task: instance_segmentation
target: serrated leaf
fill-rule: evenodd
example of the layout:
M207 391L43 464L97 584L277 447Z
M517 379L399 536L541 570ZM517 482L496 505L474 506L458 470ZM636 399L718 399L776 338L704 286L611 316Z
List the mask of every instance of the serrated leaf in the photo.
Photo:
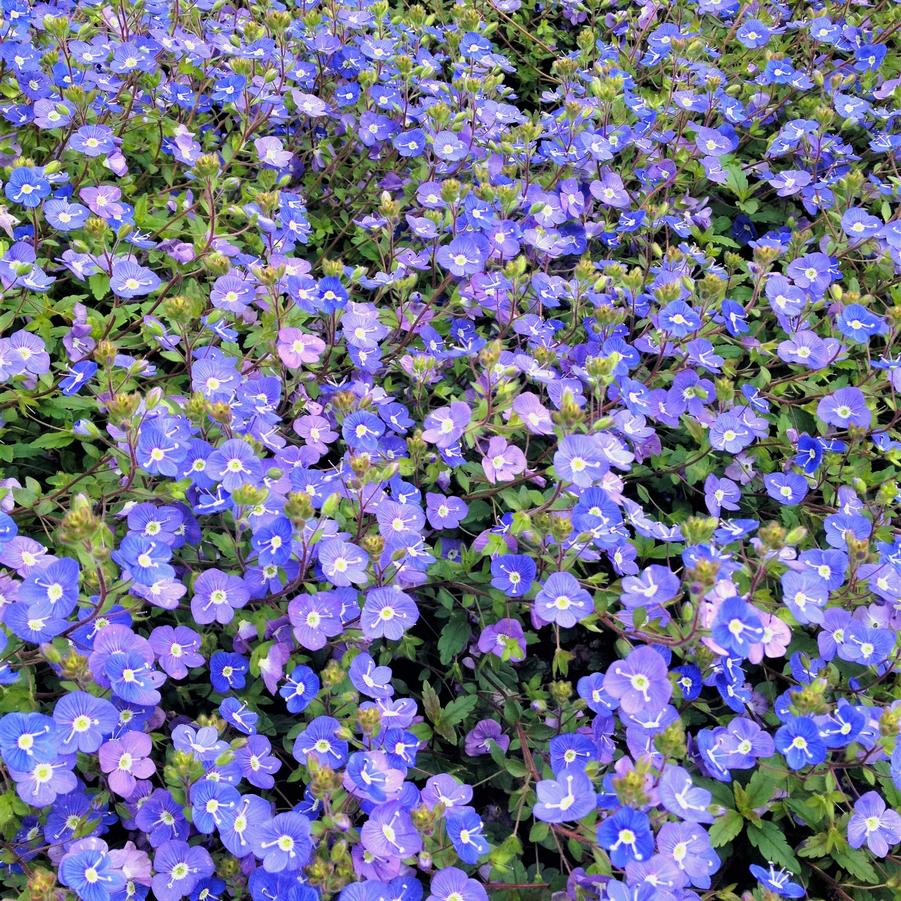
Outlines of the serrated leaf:
M867 859L866 855L860 850L847 848L835 848L832 853L832 857L836 863L854 877L869 884L875 884L880 881L880 877Z
M109 291L110 280L108 275L101 273L95 273L88 278L88 283L95 300L101 300L106 296Z
M709 831L710 842L713 848L721 847L734 839L743 829L744 821L741 815L736 811L730 809L713 823Z
M777 824L767 821L759 825L749 824L747 830L747 834L750 841L760 852L767 861L771 861L780 866L787 868L793 872L797 872L800 866L796 856Z
M443 710L440 715L441 722L447 725L455 725L461 722L472 712L476 705L478 700L477 695L466 695L455 699L448 704Z

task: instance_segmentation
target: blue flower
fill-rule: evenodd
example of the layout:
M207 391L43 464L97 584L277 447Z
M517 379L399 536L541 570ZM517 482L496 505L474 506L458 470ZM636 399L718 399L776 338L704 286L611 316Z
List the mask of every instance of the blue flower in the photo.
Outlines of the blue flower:
M597 839L599 844L607 850L614 866L624 868L628 862L648 860L654 850L654 837L647 815L641 811L624 806L602 822L597 829Z
M775 735L775 744L791 769L799 770L807 766L814 766L825 761L827 754L827 748L812 717L792 717L778 729Z
M490 851L490 846L483 833L484 825L479 815L472 807L465 806L451 808L446 815L445 822L447 833L459 858L465 863L475 865L479 859Z
M767 889L782 897L791 898L803 898L806 893L802 886L791 881L791 874L783 869L777 870L771 862L768 870L756 864L750 865L749 869L752 875Z
M19 167L13 170L5 186L5 195L11 201L30 209L38 207L45 198L49 196L51 189L51 185L42 168L30 167Z

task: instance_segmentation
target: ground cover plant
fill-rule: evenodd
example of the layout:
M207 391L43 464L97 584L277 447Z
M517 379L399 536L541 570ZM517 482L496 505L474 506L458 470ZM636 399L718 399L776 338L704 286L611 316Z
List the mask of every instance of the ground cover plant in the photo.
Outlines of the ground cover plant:
M901 5L893 2L513 0L443 3L0 0L0 884L4 898L32 901L226 901L407 901L897 899L901 894L901 535L899 529L901 329Z

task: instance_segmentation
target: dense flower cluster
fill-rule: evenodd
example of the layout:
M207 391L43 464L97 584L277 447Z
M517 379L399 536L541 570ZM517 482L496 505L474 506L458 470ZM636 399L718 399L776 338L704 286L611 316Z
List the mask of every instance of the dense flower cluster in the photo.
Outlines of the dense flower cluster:
M501 0L422 7L368 0L109 0L0 0L0 429L0 874L7 896L32 900L475 901L550 898L670 901L800 898L892 899L901 891L901 529L899 523L901 348L901 5L874 2Z

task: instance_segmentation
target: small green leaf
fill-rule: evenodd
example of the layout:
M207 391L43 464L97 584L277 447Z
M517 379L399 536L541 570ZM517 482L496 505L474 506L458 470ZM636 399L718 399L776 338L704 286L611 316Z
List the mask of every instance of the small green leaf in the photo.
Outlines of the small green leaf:
M875 884L880 881L880 877L867 859L866 855L860 850L853 849L849 847L837 848L833 849L832 856L833 860L853 877L869 884Z
M717 848L727 844L741 832L744 825L744 821L741 815L735 810L727 810L725 814L714 822L709 831L710 840L712 847Z
M437 644L440 662L444 665L449 664L453 659L465 646L471 632L466 614L461 611L456 611L442 628Z
M766 861L771 861L794 872L798 872L800 865L793 851L787 842L779 826L771 821L766 821L759 825L749 824L747 830L748 837L751 842L760 852Z
M437 723L441 713L440 701L437 694L428 682L424 682L422 691L423 705L426 714L433 723Z
M478 699L476 695L465 695L451 701L440 714L440 719L444 724L451 725L455 725L463 721L474 709L477 703Z

